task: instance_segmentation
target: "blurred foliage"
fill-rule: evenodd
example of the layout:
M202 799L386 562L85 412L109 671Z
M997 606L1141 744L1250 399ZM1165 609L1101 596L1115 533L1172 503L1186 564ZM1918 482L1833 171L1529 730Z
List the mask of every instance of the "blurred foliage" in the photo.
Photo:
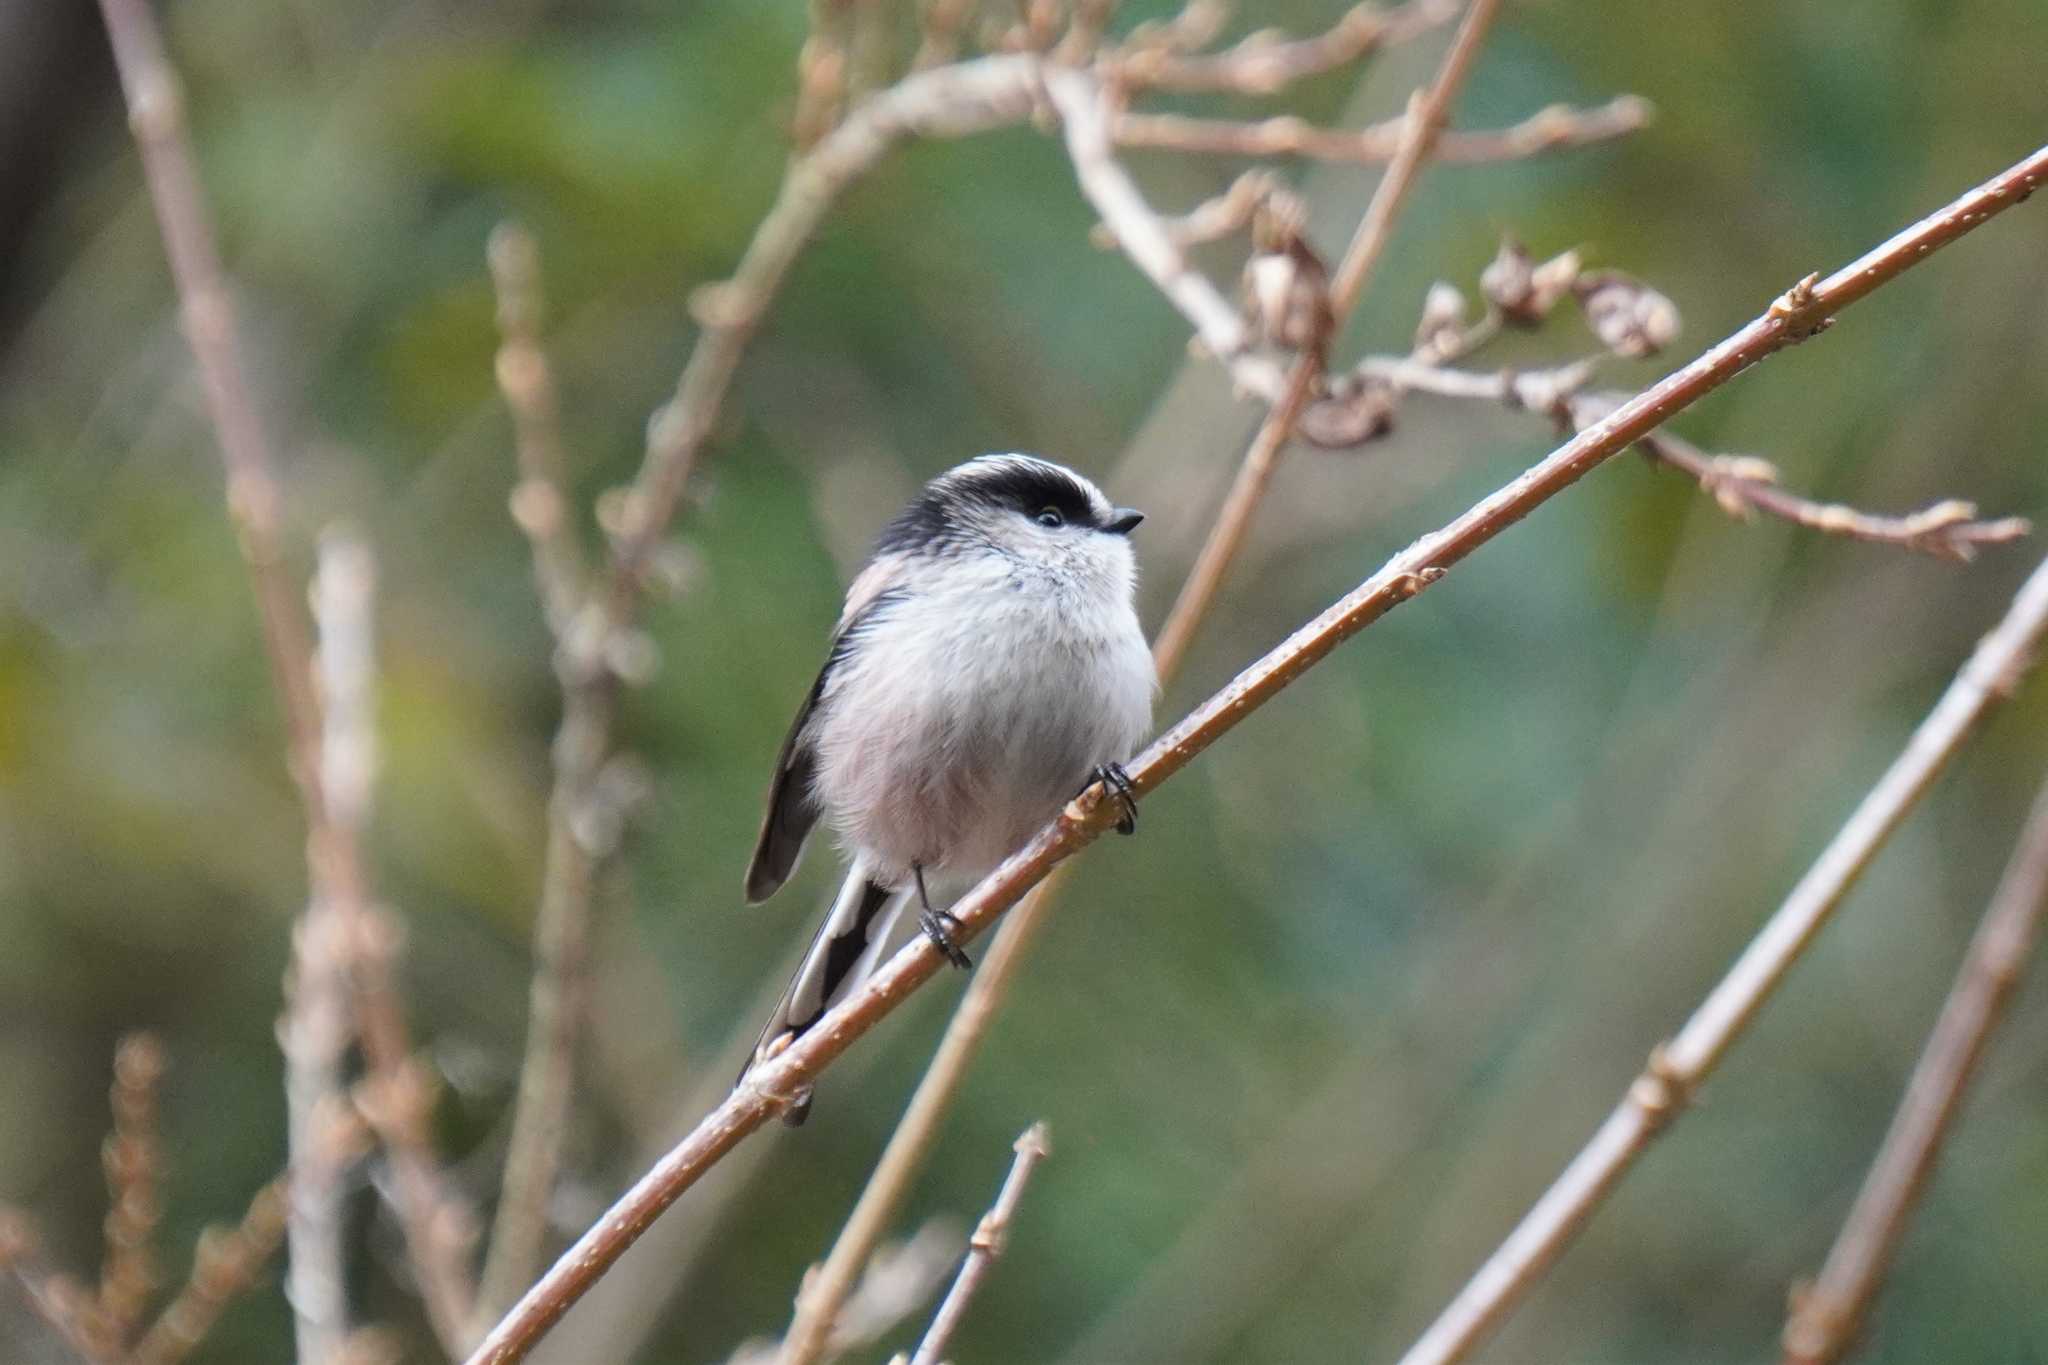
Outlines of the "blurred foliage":
M1679 478L1623 459L1333 658L1148 804L1143 837L1094 850L976 1074L905 1220L984 1208L1027 1121L1048 1118L1055 1150L959 1343L966 1361L1321 1360L1394 1354L1525 1208L1871 783L2037 553L1995 550L1969 569L1726 517ZM465 1188L490 1195L517 1061L556 695L522 544L505 513L511 438L493 389L486 232L517 215L543 243L566 432L582 499L624 479L692 341L687 292L730 268L780 175L802 6L177 0L167 12L302 552L334 517L364 527L380 552L383 762L374 848L379 886L409 926L405 994L449 1084L441 1136ZM251 608L153 227L95 32L41 87L65 131L0 284L0 1199L33 1211L63 1263L91 1267L103 1197L96 1164L112 1040L147 1025L169 1043L167 1245L234 1214L283 1159L277 988L303 886L301 836ZM1155 622L1253 422L1200 366L1184 380L1183 324L1121 258L1096 251L1057 141L1027 130L909 150L856 191L800 266L748 360L683 537L701 568L685 595L648 613L665 670L628 704L627 737L659 784L601 912L602 988L560 1213L571 1233L625 1180L755 1005L831 878L825 851L774 906L745 911L737 890L769 758L816 661L851 555L913 482L982 449L1036 449L1075 462L1156 515L1141 549ZM2038 143L2043 12L2023 0L1844 8L1815 0L1627 8L1519 4L1487 48L1457 121L1477 128L1630 89L1657 102L1655 127L1623 143L1505 167L1430 171L1352 330L1351 346L1400 347L1430 278L1470 284L1503 231L1653 280L1687 315L1683 353L1744 321L1800 274L1840 262ZM2038 683L1982 737L1889 852L1694 1113L1659 1146L1491 1351L1493 1361L1700 1362L1768 1357L1789 1282L1818 1264L2048 757L2048 685ZM2040 208L2004 218L1684 418L1695 441L1770 456L1800 489L1890 511L1957 494L2002 514L2048 512ZM2048 1356L2048 990L2037 983L2004 1035L1906 1249L1867 1360L2013 1361ZM1538 424L1413 401L1395 438L1358 456L1296 453L1162 723L1376 565L1544 451ZM800 1273L837 1227L960 986L942 981L823 1081L817 1120L773 1149L633 1359L706 1362L783 1323ZM1388 113L1431 60L1421 49L1302 87L1289 105L1324 121ZM362 1305L425 1342L385 1215L360 1198ZM234 1308L202 1358L278 1359L290 1338L280 1294ZM1132 159L1162 206L1191 205L1239 168L1160 155ZM1334 251L1371 177L1302 169ZM1562 359L1588 342L1565 320L1499 355ZM1258 18L1304 31L1339 6L1288 0ZM22 1358L33 1329L2 1303L0 1356Z

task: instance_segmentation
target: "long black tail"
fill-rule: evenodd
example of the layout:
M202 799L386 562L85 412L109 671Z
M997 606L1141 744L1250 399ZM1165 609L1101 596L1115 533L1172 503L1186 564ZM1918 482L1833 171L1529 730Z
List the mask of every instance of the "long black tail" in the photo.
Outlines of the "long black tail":
M761 1035L753 1056L740 1079L818 1022L825 1012L864 981L880 960L882 948L909 894L882 887L867 877L864 867L856 863ZM812 1099L808 1086L782 1115L785 1124L799 1125L809 1116Z

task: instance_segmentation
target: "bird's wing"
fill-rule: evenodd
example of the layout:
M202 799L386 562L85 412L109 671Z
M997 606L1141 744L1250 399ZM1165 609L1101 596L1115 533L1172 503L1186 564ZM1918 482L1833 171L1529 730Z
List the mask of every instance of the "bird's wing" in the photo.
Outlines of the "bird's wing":
M892 559L875 561L854 581L823 666L792 722L775 763L763 822L744 883L748 901L755 904L771 896L787 879L820 812L810 790L817 757L810 723L836 667L843 661L860 632L904 594L892 585L899 564Z

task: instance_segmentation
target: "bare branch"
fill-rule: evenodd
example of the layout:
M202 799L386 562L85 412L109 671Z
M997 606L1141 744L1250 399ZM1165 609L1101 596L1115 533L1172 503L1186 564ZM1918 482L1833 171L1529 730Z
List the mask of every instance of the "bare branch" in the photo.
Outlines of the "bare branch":
M249 1289L282 1240L287 1214L287 1176L280 1176L257 1192L239 1224L232 1227L209 1227L200 1234L189 1279L143 1337L130 1358L131 1365L177 1365L207 1336L228 1303Z
M1250 224L1257 210L1278 187L1278 181L1270 172L1252 169L1237 177L1223 193L1202 202L1184 214L1158 219L1170 241L1177 246L1184 247L1220 240L1241 231ZM1097 224L1090 232L1090 242L1100 249L1115 250L1120 242L1107 222Z
M161 1215L159 1188L162 1158L158 1121L160 1084L167 1064L162 1044L150 1033L133 1033L120 1040L114 1056L114 1082L109 1093L114 1125L101 1151L111 1205L104 1223L104 1247L97 1305L116 1341L130 1340L159 1278L155 1240Z
M513 418L520 476L511 498L512 518L531 543L536 585L550 629L559 643L567 636L586 591L585 570L565 491L565 467L556 392L540 333L544 305L538 245L525 229L508 221L490 235L488 258L497 295L497 315L501 341L495 364L497 383Z
M1350 164L1384 164L1398 151L1404 119L1396 118L1355 131L1317 127L1291 115L1246 122L1178 115L1119 113L1112 126L1112 139L1119 146L1204 154L1263 158L1283 156ZM1554 104L1516 124L1497 130L1444 131L1431 154L1437 161L1452 164L1480 164L1516 160L1617 139L1646 127L1655 113L1649 101L1635 95L1624 95L1585 110Z
M339 1136L348 1119L343 1070L351 1036L349 981L353 928L350 907L316 891L292 933L293 958L285 984L286 1011L277 1028L284 1059L290 1175L287 1219L289 1293L298 1359L311 1365L334 1362L349 1332L344 1243L343 1172L354 1154ZM330 533L323 540L310 596L320 643L314 660L322 712L321 770L326 808L339 829L358 840L364 824L375 763L371 698L374 652L371 605L374 571L367 546L345 533Z
M344 1357L353 1338L347 1327L339 1181L342 1170L360 1154L360 1118L368 1120L389 1153L401 1233L431 1323L450 1354L457 1348L472 1292L466 1260L474 1234L474 1216L445 1186L428 1128L436 1091L433 1075L414 1055L393 974L402 933L389 911L368 901L366 890L339 896L316 884L306 913L295 930L290 1009L279 1034L286 1053L291 1157L288 1228L292 1236L291 1280L298 1326L324 1353L300 1358L317 1362ZM321 643L315 660L322 713L322 788L330 821L352 848L366 838L377 763L374 712L374 562L367 546L346 529L330 528L322 537L311 595ZM367 1073L352 1104L338 1090L340 1055L349 1031L330 1014L336 975L353 988Z
M1187 54L1175 50L1175 45L1137 42L1106 58L1110 79L1122 88L1269 95L1299 80L1350 65L1384 47L1405 42L1447 22L1459 12L1456 0L1414 0L1389 12L1365 3L1352 8L1325 33L1291 41L1268 29L1254 33L1227 50L1211 54Z
M2048 179L2048 148L2043 148L1824 280L1774 303L1767 312L1566 444L1443 528L1422 538L1248 669L1155 742L1130 767L1134 789L1152 791L1345 641L1435 581L1447 569L1687 406L1788 344L1812 335L1820 319L1829 318L2019 201ZM943 965L939 952L922 938L908 945L856 992L774 1059L754 1069L741 1085L611 1207L518 1303L470 1358L471 1365L500 1365L519 1360L671 1203L744 1138L787 1106L799 1091ZM1053 867L1102 834L1118 817L1094 787L951 908L967 941L976 937Z
M964 1228L949 1216L931 1218L906 1240L884 1242L876 1247L853 1290L838 1312L822 1354L832 1360L874 1344L930 1300L943 1285L965 1250ZM782 1343L771 1338L750 1340L734 1353L727 1365L773 1365L781 1358Z
M1009 1228L1034 1169L1050 1153L1046 1125L1041 1121L1028 1128L1014 1143L1015 1160L993 1206L976 1227L956 1281L939 1308L928 1331L912 1357L910 1365L942 1365L946 1349L975 1294L1005 1249Z
M564 721L555 745L556 785L550 801L542 896L536 919L528 1030L502 1182L475 1312L485 1317L522 1288L538 1262L571 1099L573 1046L587 991L587 948L596 859L616 842L605 838L597 848L579 833L613 831L618 825L595 811L604 745L571 748L570 740L591 734L588 713L599 678L578 657L590 651L593 603L563 488L563 459L555 394L539 331L542 295L537 243L523 230L505 223L492 234L488 254L497 294L501 343L496 366L499 385L514 419L520 479L512 495L512 514L531 542L536 590L555 645L555 664L564 692Z
M10 1207L0 1206L0 1280L13 1279L31 1312L74 1356L93 1365L114 1361L120 1352L122 1335L93 1294L69 1276L51 1272L40 1264L39 1236L31 1218Z
M1959 562L1971 561L1981 546L2013 542L2030 534L2031 522L2019 516L1980 521L1975 505L1952 498L1901 516L1873 515L1842 504L1816 502L1778 486L1778 469L1766 460L1749 456L1710 455L1669 432L1657 431L1637 444L1648 458L1691 476L1728 514L1742 519L1760 513L1827 534L1899 547ZM1574 422L1595 420L1611 395L1586 395L1571 402Z
M1898 757L1722 980L1672 1040L1653 1049L1648 1066L1582 1150L1402 1360L1402 1365L1447 1365L1465 1358L1485 1340L1563 1251L1647 1147L1673 1123L1873 859L1993 707L2012 695L2048 629L2048 561L2043 561L2019 592L2002 622L1986 636ZM2048 177L2048 148L2029 160L2039 178ZM1905 243L1897 238L1877 258Z
M1240 313L1205 276L1191 267L1169 229L1144 200L1135 183L1113 157L1109 136L1113 96L1095 77L1079 70L1054 68L1044 72L1044 89L1060 116L1065 142L1081 189L1117 245L1191 323L1202 346L1230 367L1238 385L1271 401L1280 397L1285 381L1278 367L1266 358L1246 355L1247 333Z
M2048 910L2048 785L2043 785L1863 1185L1815 1284L1797 1289L1783 1339L1785 1365L1833 1365L1853 1348L1990 1040L2018 991Z
M1349 313L1384 250L1392 225L1444 126L1452 103L1462 88L1498 7L1492 0L1474 0L1463 19L1438 74L1430 86L1412 98L1404 119L1400 139L1343 261L1333 276L1331 295L1333 311L1341 318Z
M322 772L322 729L305 628L282 550L281 499L268 450L240 363L232 308L185 133L180 88L145 0L101 0L139 151L168 254L184 322L227 472L227 504L258 599L271 671L285 714L293 773L307 820L311 896L342 908L358 940L356 991L358 1028L373 1070L388 1073L406 1065L410 1055L404 1015L390 986L386 956L362 949L362 942L395 943L396 931L372 910L355 829L333 816ZM431 1153L422 1140L393 1153L399 1163L409 1250L419 1264L431 1314L444 1329L459 1325L463 1288L456 1265L411 1237L436 1216Z
M260 606L266 650L288 730L292 771L317 843L326 820L319 792L318 713L309 671L307 637L283 554L281 499L268 446L240 363L233 306L214 243L185 130L182 93L145 0L101 0L135 137L180 301L183 328L194 358L226 472L226 502Z
M1902 548L1960 562L1972 560L1981 546L2014 542L2031 533L2031 522L2018 516L1979 521L1973 504L1952 498L1901 516L1874 515L1842 504L1818 502L1779 487L1777 467L1759 457L1710 454L1671 433L1659 429L1636 443L1645 457L1691 476L1728 514L1742 519L1760 513L1827 534ZM1368 356L1334 390L1326 405L1340 406L1351 400L1361 385L1381 385L1398 393L1421 392L1447 398L1485 402L1546 417L1571 430L1586 430L1626 400L1620 393L1583 393L1598 360L1583 360L1546 370L1504 370L1488 373L1458 369L1406 357Z
M1158 636L1155 652L1162 679L1173 677L1248 534L1251 523L1277 469L1278 460L1322 368L1322 356L1305 352L1295 361L1287 386L1256 434L1211 531ZM1349 314L1388 241L1394 224L1441 124L1463 84L1496 11L1496 0L1473 0L1433 83L1410 99L1400 149L1379 182L1328 288L1332 332Z

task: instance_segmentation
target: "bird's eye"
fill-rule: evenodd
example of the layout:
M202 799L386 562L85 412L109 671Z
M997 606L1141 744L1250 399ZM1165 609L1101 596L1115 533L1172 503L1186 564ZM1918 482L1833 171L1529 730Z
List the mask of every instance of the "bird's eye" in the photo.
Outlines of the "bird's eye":
M1037 511L1034 519L1039 525L1050 528L1059 528L1065 524L1065 520L1061 512L1056 507L1048 506Z

